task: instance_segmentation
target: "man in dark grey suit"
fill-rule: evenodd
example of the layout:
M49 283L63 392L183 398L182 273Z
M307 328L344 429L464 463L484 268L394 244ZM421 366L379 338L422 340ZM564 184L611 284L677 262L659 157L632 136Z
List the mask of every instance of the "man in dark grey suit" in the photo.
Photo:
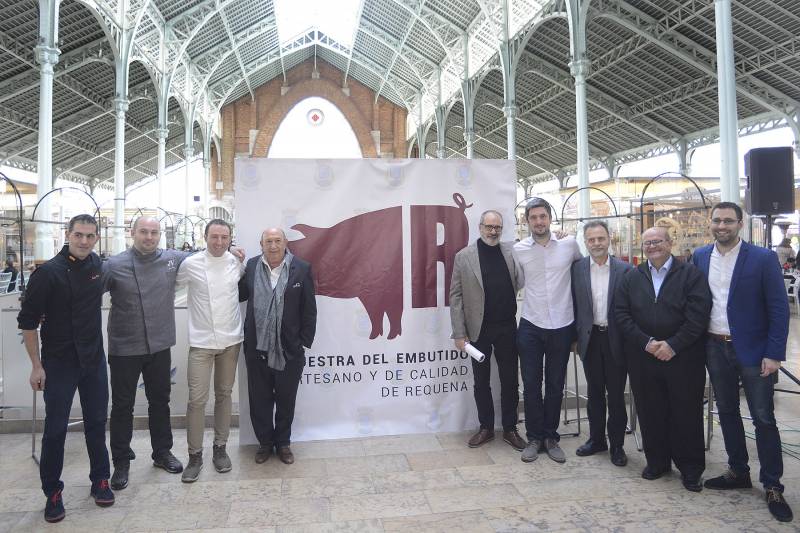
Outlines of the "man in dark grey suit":
M609 449L605 436L606 416L606 404L608 408L607 428L610 445L610 457L613 464L624 467L628 462L623 447L627 416L624 397L626 378L626 368L621 336L613 315L613 300L617 282L632 266L608 255L610 241L608 226L604 221L590 221L584 227L584 241L590 256L575 261L571 268L572 291L577 331L577 349L582 361L587 383L588 413L590 431L589 440L575 451L578 456L589 456Z
M479 226L480 239L456 253L450 291L450 309L453 332L452 336L458 349L463 351L468 342L487 356L482 363L472 359L474 378L474 394L481 429L468 440L468 447L477 447L494 439L495 433L494 407L490 385L490 357L494 348L501 386L501 409L504 441L519 451L527 445L517 432L519 395L518 390L518 354L516 346L516 292L522 284L521 271L515 263L512 253L512 243L500 243L504 220L499 212L491 210L482 213Z

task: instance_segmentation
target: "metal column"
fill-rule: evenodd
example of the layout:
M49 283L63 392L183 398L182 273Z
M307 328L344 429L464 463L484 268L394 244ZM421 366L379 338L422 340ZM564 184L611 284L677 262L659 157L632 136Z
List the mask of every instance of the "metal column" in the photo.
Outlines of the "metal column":
M184 215L187 216L190 214L191 199L190 174L190 161L194 155L194 147L190 145L186 145L184 149L185 163L185 192Z
M38 172L37 193L37 200L41 200L53 188L52 171L52 115L54 67L58 62L60 51L56 46L58 35L58 13L60 1L56 0L39 0L40 24L39 45L34 48L35 57L40 66L40 83L38 133L38 145L37 168ZM53 247L52 228L47 224L37 224L34 248L34 256L36 260L45 260L53 256ZM50 219L49 202L46 198L41 207L39 219ZM20 263L25 258L19 257Z
M584 188L589 186L589 154L587 101L586 92L586 79L590 66L590 61L586 59L581 59L570 62L570 70L575 80L576 113L577 155L578 187L584 189L579 192L578 213L579 218L585 218L591 216L590 191Z
M165 164L166 142L169 132L168 128L158 128L156 131L158 139L158 154L157 165L158 187L158 206L163 209L165 200L167 195L166 191L165 174ZM166 232L162 231L159 244L159 247L166 248Z
M466 143L466 155L467 159L473 159L475 134L474 127L474 82L469 79L469 35L465 34L463 38L464 54L464 70L461 85L464 113L464 139Z
M446 159L446 107L442 105L438 105L435 111L435 117L437 128L437 159Z
M129 104L128 99L119 95L114 100L116 118L115 141L115 162L114 187L115 191L114 206L114 222L112 248L112 253L116 254L125 250L124 218L125 212L125 162L124 157L125 145L126 114Z
M739 179L738 152L738 132L735 75L731 5L731 0L715 0L718 87L721 170L721 197L723 201L741 202Z

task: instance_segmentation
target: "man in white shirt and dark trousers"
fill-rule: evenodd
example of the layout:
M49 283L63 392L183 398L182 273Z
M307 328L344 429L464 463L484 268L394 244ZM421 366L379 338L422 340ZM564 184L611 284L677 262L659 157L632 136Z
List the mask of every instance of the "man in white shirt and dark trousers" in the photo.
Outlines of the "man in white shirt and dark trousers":
M558 444L560 437L557 431L564 385L571 344L575 338L575 333L570 271L571 264L582 257L576 240L569 236L559 240L549 231L553 213L548 202L535 197L526 204L525 213L531 236L515 244L514 253L523 270L525 280L523 306L517 335L524 392L525 425L528 443L521 456L523 462L533 462L542 450L553 460L562 464L567 459ZM545 384L544 399L542 395L542 380Z
M695 251L693 262L708 278L713 301L706 342L707 366L713 387L728 460L728 468L722 475L706 480L704 487L712 489L748 489L752 487L747 447L740 409L740 383L745 395L754 427L756 446L760 464L759 479L763 485L769 511L778 521L787 522L793 520L793 512L783 496L784 488L781 479L783 472L782 445L774 414L774 384L777 380L777 373L786 357L786 345L789 329L790 314L781 270L773 251L744 242L738 235L743 226L741 207L734 203L722 202L712 208L710 227L716 242Z
M238 298L238 282L244 271L244 265L228 251L231 241L231 226L223 220L215 218L206 225L205 234L208 250L185 259L178 270L177 285L189 287L187 297L189 340L188 368L189 401L187 409L187 438L189 461L182 475L182 482L196 482L202 467L203 435L205 423L205 406L208 399L212 367L214 372L214 390L215 394L213 460L214 468L221 473L231 471L232 465L225 448L229 434L231 414L231 396L243 331Z

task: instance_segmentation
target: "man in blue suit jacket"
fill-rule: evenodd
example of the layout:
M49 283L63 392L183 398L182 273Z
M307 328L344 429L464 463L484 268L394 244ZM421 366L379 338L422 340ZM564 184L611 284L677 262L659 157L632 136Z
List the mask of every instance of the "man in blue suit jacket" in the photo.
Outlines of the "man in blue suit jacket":
M713 300L707 345L707 365L713 386L730 469L721 476L707 480L704 487L712 489L751 488L751 484L743 425L739 408L739 383L741 379L755 429L757 449L761 466L760 480L764 487L769 510L780 521L792 521L792 511L783 497L784 486L779 482L783 472L781 442L774 415L773 389L781 363L785 358L789 321L789 309L781 271L775 252L743 242L738 235L743 225L741 208L733 202L721 202L712 209L711 229L716 243L695 250L692 261L708 278Z

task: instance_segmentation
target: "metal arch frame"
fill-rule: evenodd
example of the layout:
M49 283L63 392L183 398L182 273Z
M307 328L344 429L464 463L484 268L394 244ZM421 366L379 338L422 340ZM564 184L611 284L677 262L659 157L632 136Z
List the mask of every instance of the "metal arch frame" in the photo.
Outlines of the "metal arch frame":
M621 0L594 0L596 5L592 7L595 17L606 18L651 42L677 58L684 60L687 64L716 79L717 73L714 65L700 58L702 54L710 59L714 54L699 44L684 37L674 34L669 30L660 30L661 35L657 35L662 22L636 10L636 17L626 16L633 8ZM792 99L765 83L752 77L751 75L737 72L736 92L766 109L783 114L789 114L792 108L800 107L800 103ZM644 23L650 24L649 31L643 27ZM690 45L692 52L687 51Z
M236 35L230 47L221 44L208 50L197 58L192 58L196 66L201 61L213 58L215 53L221 52L214 62L205 72L199 86L203 92L208 88L208 85L214 74L238 48L243 46L249 43L253 40L266 34L270 31L277 28L277 24L274 15L268 19L262 20L255 24L247 27ZM192 114L194 114L201 99L197 98L194 102L192 108Z
M564 210L568 202L574 195L580 191L585 190L595 190L600 192L606 196L611 203L614 210L614 216L619 218L619 214L617 209L616 204L611 196L603 190L599 188L591 186L587 186L578 188L567 196L562 205L561 214L561 220L564 221ZM583 221L583 217L579 217L577 221L581 222Z
M344 52L347 48L340 45L336 47L319 40L318 35L325 35L316 30L312 30L292 42L290 47L281 47L281 51L297 52L315 46L320 46L348 58ZM230 75L219 81L209 88L212 93L212 104L217 110L223 107L234 90L241 84L241 79L233 84ZM280 60L280 55L276 50L272 50L266 58L260 58L246 65L251 74L268 67ZM364 59L354 56L350 60L380 78L381 74L372 66L367 64ZM217 89L226 83L232 84L220 95ZM398 97L402 98L402 92L392 84L390 84ZM410 109L409 103L404 98L405 108ZM313 38L308 37L313 34Z
M625 104L609 93L596 87L587 86L587 102L624 122L630 126L659 141L669 143L680 137L679 133L643 114L631 115L631 107ZM554 98L563 93L575 93L574 78L570 73L543 59L531 54L518 66L526 66L522 74L529 73L540 77L562 90ZM647 123L649 127L638 124L632 118L637 117ZM526 106L523 103L520 107Z
M147 53L147 49L148 43L144 40L159 31L165 27L158 24L158 17L153 13L159 13L157 8L148 0L144 0L141 4L141 8L133 8L138 10L136 13L139 21L143 21L145 16L150 17L154 22L156 29L151 33L147 33L137 37L132 45L134 50L140 48L144 50L143 55L148 58L152 58L152 54ZM762 62L757 58L762 56L770 62L771 50L766 50L758 53L758 57L744 58L737 60L737 66L749 74L761 68ZM479 4L483 13L484 17L476 16L466 31L471 32L482 24L484 19L492 21L491 5L497 6L497 0L480 0ZM82 4L90 7L90 11L96 19L105 21L106 17L117 18L109 16L109 10L106 3L101 0L80 0ZM590 7L590 2L582 2L581 5L587 15L590 11L593 15L597 5L612 4L629 6L623 2L612 0L595 0ZM682 23L680 19L668 15L660 22L662 30L671 31L678 25ZM200 92L192 102L192 107L200 109L201 107L200 101L208 102L207 93ZM424 5L424 9L420 11L419 17L430 19L433 15L428 7ZM557 2L551 2L545 5L543 9L554 6L559 7L566 6L566 1L562 0ZM408 6L412 5L410 0L394 0L396 4L403 6L407 10ZM430 34L435 38L439 35L451 36L455 34L453 33L446 31L443 33L434 32ZM786 43L776 43L776 53L781 53L786 50L782 48ZM483 50L486 46L485 35L477 40ZM207 108L202 111L204 117L198 120L202 123L204 120L208 120L206 113L210 112ZM183 97L184 95L176 93L174 95L179 102L184 102ZM101 28L108 35L109 30L107 24L101 24ZM445 68L447 61L446 59L442 64L446 73L451 73L450 68ZM434 28L441 29L436 24L426 26L429 31ZM452 56L459 55L451 47ZM633 16L628 12L622 13L627 17ZM612 124L612 121L605 121L604 124L608 125ZM445 39L448 45L451 44L452 40ZM453 30L454 26L451 22L449 30ZM148 64L148 61L143 61L144 66ZM97 7L96 13L91 7ZM494 15L498 15L498 11L493 11ZM790 127L794 122L788 121ZM772 60L780 62L780 58ZM447 47L444 47L447 56ZM140 53L136 50L133 54ZM466 61L466 56L459 56L464 58ZM142 42L138 41L141 36ZM117 26L116 31L120 30ZM516 38L519 36L519 31ZM528 26L526 25L523 30Z
M194 249L195 240L195 236L194 234L198 225L198 224L202 223L207 226L209 221L202 216L189 214L179 218L173 227L175 228L174 230L177 234L177 228L180 228L182 224L186 228L185 220L191 223L191 228L192 246ZM192 217L200 219L196 222L192 222ZM184 230L184 236L186 233Z
M100 214L100 208L93 196L84 190L77 187L66 186L68 187L61 187L52 189L42 196L35 204L29 222L36 223L35 217L36 211L42 202L51 194L57 191L70 190L76 190L88 196L96 208L93 215L96 219L97 223L98 236L101 235L102 226ZM99 238L99 253L102 253L102 238ZM53 221L46 220L48 221L39 221L46 223L52 223Z
M664 172L654 177L646 183L642 191L639 201L639 226L644 233L644 210L643 212L644 201L647 190L652 183L664 177L679 177L687 180L691 182L697 190L703 203L703 208L707 210L711 209L713 207L707 201L702 189L693 178L686 175L674 172ZM642 248L640 258L644 257L644 253Z
M133 216L129 224L129 230L132 230L135 222L137 220L143 216L145 216L143 211L141 207L137 207L137 209L135 213L140 213L140 216L135 218Z
M385 75L381 79L378 89L375 96L376 103L398 58L402 55L402 51L417 21L415 17L409 17L409 21L406 25L405 31L396 48L392 47L393 55L387 67ZM437 65L434 70L437 76L441 92L441 67ZM417 14L424 8L424 1L420 1L416 10ZM420 77L420 81L425 85L425 81Z
M166 76L166 82L167 90L170 91L174 80L180 66L183 66L186 74L188 74L190 64L183 63L183 57L191 41L196 37L206 24L218 14L220 10L235 2L237 0L206 0L189 9L180 16L168 22L166 26L166 34L174 34L176 25L185 21L195 14L201 15L198 21L191 25L191 28L185 38L174 42L179 42L180 46L177 51L173 50L174 57L171 64L168 68L169 72Z
M103 37L68 52L59 55L59 61L54 67L54 79L94 62L99 62L107 64L113 67L113 57L101 54L106 46L111 50L107 37ZM8 79L0 83L0 103L9 100L40 87L40 78L37 70L30 70ZM19 87L20 81L31 79L27 85Z
M402 60L421 82L421 88L427 88L428 84L432 83L420 70L419 66L413 62L407 55L412 55L414 61L431 69L431 75L440 66L426 58L411 48L406 46L401 42L393 43L388 40L394 38L387 33L383 32L371 22L365 27L362 22L357 28L357 33L362 33L370 37L389 49L394 54L396 58ZM391 72L390 68L387 72Z
M24 271L22 263L24 259L24 208L21 194L13 181L0 170L0 178L9 184L10 184L17 200L18 214L15 222L18 226L20 231L19 250L20 269L17 282L21 298L24 298L25 294L25 280L23 271Z
M541 133L559 144L566 146L571 149L575 149L573 144L560 138L570 132L544 119L537 117L542 124L561 131L549 131L541 127L524 120L521 116L531 113L538 107L545 104L554 98L549 92L543 92L537 98L542 98L542 101L527 102L525 106L518 106L518 114L514 117L515 121L525 125ZM506 123L506 117L504 116L499 119L480 129L482 134L491 134L501 130ZM607 156L605 153L590 145L595 154L590 153L590 156L599 160ZM488 101L481 104L482 105L488 106L503 112L503 109L493 102Z
M535 199L539 199L544 201L550 206L552 214L556 218L551 222L561 225L561 219L558 219L556 212L551 203L545 199L539 196L530 196L525 198L521 201L516 204L514 208L514 213L518 209L524 204L526 204L531 200ZM523 223L527 224L527 220ZM563 212L563 206L562 209Z
M101 145L97 145L97 149L103 151L87 159L82 159L74 157L61 162L57 168L68 167L64 170L60 171L56 177L62 177L77 168L98 159L109 159L105 156L114 151L114 138ZM131 143L143 138L147 138L151 140L150 133L154 131L157 126L157 119L143 125L143 131L131 139L126 139L126 144ZM101 184L104 180L98 178L96 184Z
M606 163L618 166L628 163L675 152L674 144L655 143L616 153L611 155ZM787 117L776 117L774 113L766 113L743 121L739 120L739 137L787 126ZM689 134L684 136L687 142L687 150L692 150L718 142L718 128L714 127ZM574 174L574 165L562 167L568 177ZM590 163L590 170L598 170L604 166L598 161L597 163ZM540 174L530 176L535 182L545 178Z
M158 218L159 225L161 228L161 223L165 218L169 217L170 221L173 225L169 227L175 227L174 226L174 221L170 213L159 206L155 206L155 209L162 211L165 213L163 217ZM143 210L148 208L137 207L136 213L142 214L136 218L132 218L129 224L129 229L132 230L136 220L137 220L143 216L146 216ZM168 227L164 223L164 228Z

